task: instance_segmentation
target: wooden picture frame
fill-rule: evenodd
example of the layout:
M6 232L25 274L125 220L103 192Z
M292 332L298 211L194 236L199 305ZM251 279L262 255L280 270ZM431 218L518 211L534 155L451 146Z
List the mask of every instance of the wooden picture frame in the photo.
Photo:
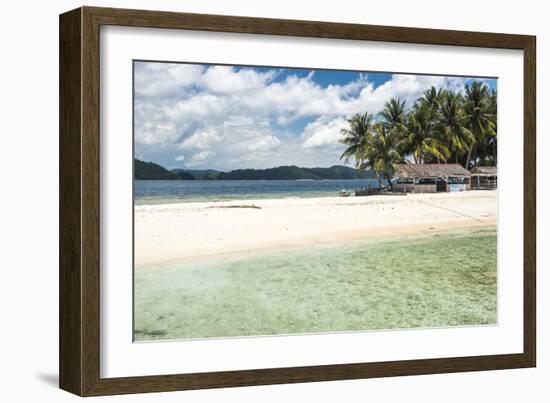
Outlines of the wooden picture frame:
M60 388L78 395L87 396L305 382L517 368L534 367L536 362L536 290L535 285L536 251L536 152L535 144L536 82L536 42L534 36L320 22L241 17L87 7L82 7L60 15L60 338ZM523 353L496 355L316 366L117 378L100 378L100 285L99 268L100 228L99 115L100 29L102 25L160 28L342 39L524 50L524 56L524 258Z

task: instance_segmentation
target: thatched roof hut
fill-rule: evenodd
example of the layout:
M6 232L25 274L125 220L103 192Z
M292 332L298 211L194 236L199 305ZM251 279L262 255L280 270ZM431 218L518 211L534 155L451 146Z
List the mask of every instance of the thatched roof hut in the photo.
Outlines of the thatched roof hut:
M455 163L447 164L439 164L435 163L425 164L418 164L406 163L399 166L395 172L394 177L394 191L401 192L423 193L450 192L469 190L470 176L470 172L460 165Z
M470 169L471 175L471 189L496 189L498 182L497 166L477 166Z
M497 175L497 167L495 166L478 166L474 167L470 170L471 174L493 175Z
M470 172L460 165L455 163L445 164L439 164L435 163L431 164L414 164L411 163L407 164L401 164L393 175L398 178L421 178L438 177L459 176L468 177L470 176Z

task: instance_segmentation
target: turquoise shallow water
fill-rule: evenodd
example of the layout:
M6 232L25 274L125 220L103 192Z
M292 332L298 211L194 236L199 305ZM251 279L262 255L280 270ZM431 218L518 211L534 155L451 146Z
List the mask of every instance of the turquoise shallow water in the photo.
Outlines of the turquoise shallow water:
M483 325L496 323L497 280L496 269L496 229L458 231L398 240L362 241L230 256L193 263L180 263L136 269L135 274L135 337L137 341L146 340L244 336L407 328Z

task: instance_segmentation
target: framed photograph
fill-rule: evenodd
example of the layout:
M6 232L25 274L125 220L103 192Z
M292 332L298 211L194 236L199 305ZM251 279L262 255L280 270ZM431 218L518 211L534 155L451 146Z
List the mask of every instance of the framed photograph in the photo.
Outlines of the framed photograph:
M536 243L535 36L84 7L60 15L60 388L84 396L534 367L536 362L535 267Z

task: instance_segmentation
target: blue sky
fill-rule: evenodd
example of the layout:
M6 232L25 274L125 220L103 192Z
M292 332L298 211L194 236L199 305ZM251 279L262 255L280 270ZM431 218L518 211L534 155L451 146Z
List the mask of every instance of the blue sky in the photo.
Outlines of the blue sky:
M473 78L367 72L262 67L243 67L176 63L135 62L135 104L135 157L143 160L156 162L168 168L174 168L230 170L240 168L266 168L280 165L319 166L324 167L343 163L339 158L344 148L339 142L341 129L347 126L346 119L355 113L367 111L375 115L391 97L404 99L409 107L432 85L461 91ZM496 88L497 79L483 79L492 88Z

